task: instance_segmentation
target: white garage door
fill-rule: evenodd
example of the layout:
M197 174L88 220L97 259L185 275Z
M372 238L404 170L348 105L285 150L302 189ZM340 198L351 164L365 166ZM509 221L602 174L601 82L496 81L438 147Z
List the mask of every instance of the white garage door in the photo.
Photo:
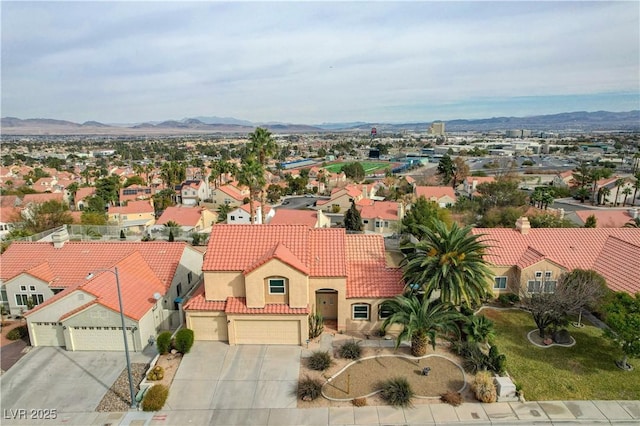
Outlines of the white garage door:
M65 341L62 326L57 323L32 323L32 344L35 346L65 346Z
M194 336L195 340L226 341L228 340L228 330L226 316L205 317L195 316L191 316L190 319L191 328L194 332Z
M236 344L287 344L300 345L300 322L296 320L235 320Z
M70 327L70 333L72 344L72 350L111 351L124 351L124 343L122 329L118 327ZM134 345L132 330L127 329L127 333L129 351L134 351L138 350Z

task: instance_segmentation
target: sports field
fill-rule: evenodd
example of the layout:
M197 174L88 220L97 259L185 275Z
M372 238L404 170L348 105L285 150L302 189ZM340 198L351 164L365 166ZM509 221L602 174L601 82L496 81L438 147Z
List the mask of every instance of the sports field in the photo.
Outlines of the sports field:
M369 175L374 173L377 171L382 172L383 170L388 168L391 169L396 166L396 163L388 162L364 161L358 161L364 167L365 175ZM338 173L342 167L349 162L337 162L329 164L323 167L332 173Z

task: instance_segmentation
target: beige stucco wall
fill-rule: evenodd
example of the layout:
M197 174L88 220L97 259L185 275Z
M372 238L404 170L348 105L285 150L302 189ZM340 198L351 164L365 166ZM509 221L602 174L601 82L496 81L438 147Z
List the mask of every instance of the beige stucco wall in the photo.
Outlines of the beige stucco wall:
M208 271L204 273L205 294L206 300L224 301L228 296L237 297L246 297L244 282L244 277L241 272L210 272Z
M236 207L241 206L242 202L237 200L224 192L217 187L211 194L212 203L218 205L227 204L232 207Z
M31 314L27 317L29 322L58 322L61 316L95 299L95 297L81 290L76 290L41 309Z
M543 260L539 262L528 267L523 269L520 274L520 282L524 289L526 289L527 281L535 279L535 272L539 271L542 272L542 282L544 279L545 271L551 271L552 273L550 280L558 280L561 275L567 271L567 269L560 266L555 263L548 260Z
M245 280L247 303L247 307L264 307L265 303L288 303L291 308L307 308L309 298L308 293L309 281L306 275L300 271L276 259L272 259L251 272L245 276ZM268 278L285 278L286 284L286 295L268 295Z
M27 312L27 306L17 305L15 294L26 294L30 296L34 294L42 294L45 301L53 296L53 292L49 287L48 283L36 278L29 274L23 273L8 281L4 285L6 290L10 313L13 315L21 315L21 309ZM21 291L19 287L24 286L26 287L26 291ZM29 286L35 286L35 290L31 291Z
M507 276L507 285L506 289L495 289L494 286L495 282L493 276L491 279L487 280L487 284L493 293L497 298L500 294L509 293L513 293L518 294L519 275L519 271L517 267L513 266L500 266L490 265L490 269L494 272L494 277Z
M216 222L217 218L217 214L209 209L203 209L201 213L201 218L196 226L196 230L200 231L201 230L212 226Z
M345 301L343 310L345 311L346 318L344 330L348 332L366 332L368 333L380 330L384 320L379 318L380 305L387 299L357 298L352 298ZM368 304L370 307L370 315L368 320L354 320L352 317L352 306L355 304ZM400 327L395 325L386 330L391 334L398 331Z

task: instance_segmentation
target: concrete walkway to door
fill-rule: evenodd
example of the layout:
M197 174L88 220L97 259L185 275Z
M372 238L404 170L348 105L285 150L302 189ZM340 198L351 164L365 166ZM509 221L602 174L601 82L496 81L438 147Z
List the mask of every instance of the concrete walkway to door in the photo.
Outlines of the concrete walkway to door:
M211 342L199 341L193 347L191 353L184 357L173 380L165 410L246 409L279 408L296 408L295 390L299 376L301 348L297 346L281 346L249 345L231 346L223 342Z

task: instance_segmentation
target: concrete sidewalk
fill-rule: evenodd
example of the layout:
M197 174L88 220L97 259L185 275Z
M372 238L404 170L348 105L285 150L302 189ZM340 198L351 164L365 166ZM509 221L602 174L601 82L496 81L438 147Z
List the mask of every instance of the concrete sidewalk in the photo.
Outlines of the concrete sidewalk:
M312 409L280 408L185 410L164 411L153 413L134 411L126 413L98 413L94 412L58 413L56 420L10 419L5 412L1 425L103 425L107 424L124 426L191 425L241 426L250 425L283 426L316 425L438 425L446 424L460 425L565 425L580 424L585 425L604 424L637 426L640 422L640 401L547 401L549 402L503 403L484 404L480 403L466 403L456 407L441 403L422 405L403 409L384 406L317 408Z

